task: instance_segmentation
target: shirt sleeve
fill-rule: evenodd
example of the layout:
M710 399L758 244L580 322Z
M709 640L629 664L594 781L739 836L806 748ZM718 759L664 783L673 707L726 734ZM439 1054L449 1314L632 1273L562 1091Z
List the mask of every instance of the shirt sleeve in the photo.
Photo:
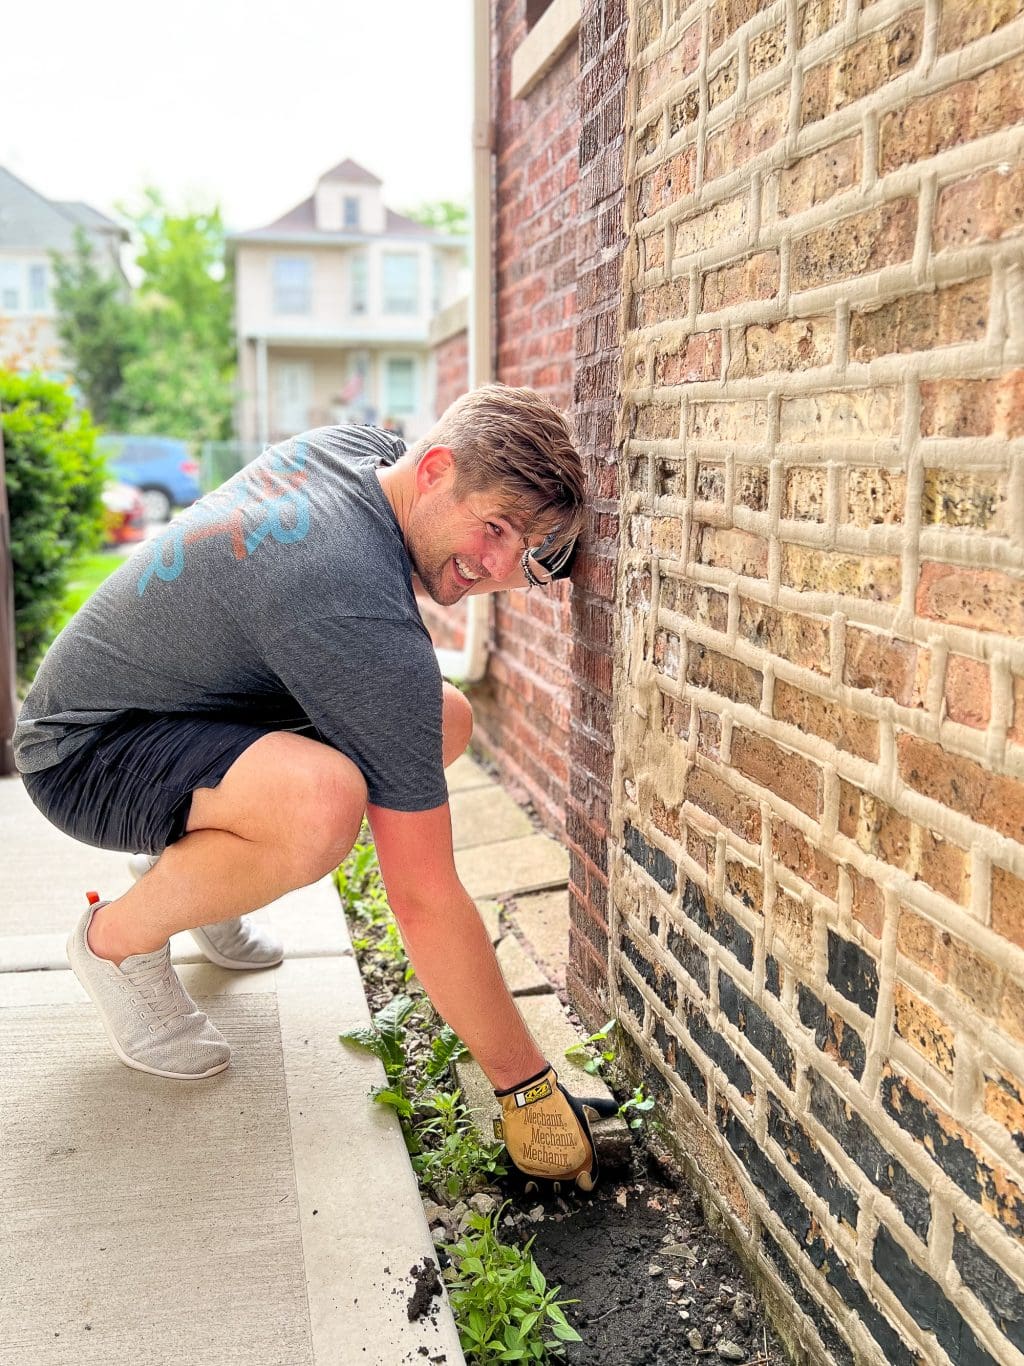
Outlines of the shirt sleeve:
M417 623L373 618L326 616L322 619L300 623L274 641L267 653L267 661L324 740L351 759L363 774L371 804L399 811L413 812L432 809L448 801L442 754L442 680L430 638Z

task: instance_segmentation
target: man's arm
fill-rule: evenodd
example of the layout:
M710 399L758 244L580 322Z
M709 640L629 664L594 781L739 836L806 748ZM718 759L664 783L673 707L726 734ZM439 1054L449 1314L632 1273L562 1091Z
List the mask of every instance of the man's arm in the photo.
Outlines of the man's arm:
M448 804L426 812L406 813L370 805L367 812L389 901L401 931L409 958L432 1003L468 1048L497 1091L512 1087L544 1070L547 1063L531 1037L504 982L490 940L477 909L460 882L455 869Z

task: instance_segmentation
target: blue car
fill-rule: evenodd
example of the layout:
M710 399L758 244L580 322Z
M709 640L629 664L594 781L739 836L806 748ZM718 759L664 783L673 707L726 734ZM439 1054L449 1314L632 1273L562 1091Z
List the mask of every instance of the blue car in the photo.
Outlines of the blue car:
M177 438L153 436L107 435L100 439L99 446L107 458L108 469L118 480L138 488L142 496L147 522L166 521L174 507L188 506L200 497L199 466L187 442Z

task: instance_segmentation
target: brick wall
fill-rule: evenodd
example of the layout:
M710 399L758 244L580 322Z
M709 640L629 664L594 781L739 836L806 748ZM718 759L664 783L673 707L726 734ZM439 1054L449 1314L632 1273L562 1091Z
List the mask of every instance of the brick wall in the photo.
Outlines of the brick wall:
M634 0L630 14L621 476L609 928L613 1009L645 1056L677 1149L698 1173L764 1283L789 1299L789 1340L813 1363L1024 1364L1024 108L1023 0L695 0Z
M495 238L496 378L507 384L532 386L568 412L572 403L576 262L578 103L578 57L574 44L524 99L512 99L511 58L527 32L525 0L497 0L492 11L493 78L492 105L495 130ZM470 692L476 718L475 742L498 763L507 786L531 801L544 822L556 832L563 832L568 769L571 618L568 583L547 593L518 593L495 599L492 655L486 680Z
M466 392L468 385L468 331L464 328L453 335L446 338L433 348L436 371L436 385L435 412L441 414L456 399Z
M579 42L582 118L578 153L580 170L577 242L577 315L574 413L590 498L584 550L574 569L570 776L566 828L571 859L568 988L576 1008L596 1026L606 1019L608 944L608 842L612 771L612 686L615 634L615 569L620 533L616 420L618 409L621 278L625 240L623 228L623 164L627 21L624 0L590 0L582 6Z

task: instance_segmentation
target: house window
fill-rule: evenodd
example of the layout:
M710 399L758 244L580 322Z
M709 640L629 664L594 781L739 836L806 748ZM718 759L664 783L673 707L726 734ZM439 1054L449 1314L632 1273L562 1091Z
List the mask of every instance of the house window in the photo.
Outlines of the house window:
M432 312L437 313L442 307L444 273L442 260L439 254L435 254L432 263Z
M361 251L353 254L350 258L350 296L351 312L358 314L366 313L368 306L368 262L366 253Z
M343 202L343 224L345 228L358 228L360 223L360 205L358 196L345 196Z
M49 305L47 283L47 267L42 264L31 264L28 269L28 279L29 309L33 311L44 311L48 309Z
M20 262L0 262L0 308L9 311L19 311L21 307L21 293L22 267Z
M395 358L387 359L385 369L385 408L389 414L396 416L408 415L416 411L416 362L411 358Z
M309 258L293 256L275 257L273 264L273 311L278 314L310 314L312 307L312 266Z
M412 253L386 253L383 257L383 311L387 314L416 314L419 310L419 255Z

